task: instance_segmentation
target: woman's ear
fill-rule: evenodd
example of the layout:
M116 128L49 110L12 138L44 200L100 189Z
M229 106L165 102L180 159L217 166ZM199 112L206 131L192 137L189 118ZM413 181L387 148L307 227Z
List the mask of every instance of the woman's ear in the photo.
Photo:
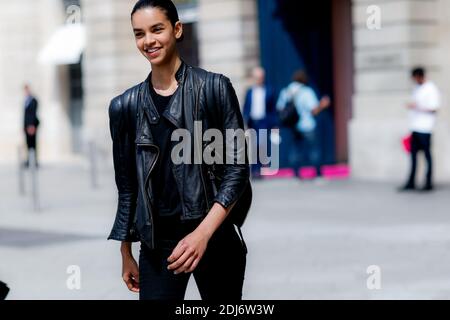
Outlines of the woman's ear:
M176 22L174 30L175 30L175 36L177 40L177 41L181 41L183 38L183 26L181 22L179 21L177 22Z

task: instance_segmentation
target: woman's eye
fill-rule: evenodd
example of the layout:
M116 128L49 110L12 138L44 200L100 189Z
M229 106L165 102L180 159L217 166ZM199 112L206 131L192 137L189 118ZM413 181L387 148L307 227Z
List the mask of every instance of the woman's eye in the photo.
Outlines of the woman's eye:
M143 34L141 33L135 33L135 37L137 38L142 37Z

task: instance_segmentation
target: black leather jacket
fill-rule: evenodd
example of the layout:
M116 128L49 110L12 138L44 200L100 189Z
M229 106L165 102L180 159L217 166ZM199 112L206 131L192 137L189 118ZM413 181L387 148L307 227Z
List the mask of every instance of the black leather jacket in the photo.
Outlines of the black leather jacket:
M148 95L149 78L138 85L131 88L112 100L109 107L110 128L113 145L113 156L116 182L118 190L118 205L115 222L108 239L133 242L141 241L151 248L154 248L153 206L154 202L151 179L151 173L157 159L159 150L153 143L150 125L157 122L160 116ZM183 63L177 75L179 87L162 116L166 118L178 128L187 129L193 138L195 120L202 121L203 129L216 128L224 134L226 129L245 129L237 97L229 79L224 76L189 66ZM248 160L245 164L224 164L206 165L202 160L202 164L173 164L173 172L180 195L183 220L204 218L215 201L226 208L232 207L229 217L233 223L239 226L243 223L251 204L252 194L249 178ZM246 148L232 148L234 158ZM209 142L203 142L202 150L207 147Z

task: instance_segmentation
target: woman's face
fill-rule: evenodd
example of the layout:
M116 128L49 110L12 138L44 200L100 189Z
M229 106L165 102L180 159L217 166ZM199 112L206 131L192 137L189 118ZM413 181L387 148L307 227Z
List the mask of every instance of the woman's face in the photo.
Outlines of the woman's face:
M176 50L176 40L182 36L182 24L178 21L174 28L162 9L156 8L145 8L135 12L132 18L132 24L134 32L136 44L141 53L149 60L152 65L161 65L169 62Z

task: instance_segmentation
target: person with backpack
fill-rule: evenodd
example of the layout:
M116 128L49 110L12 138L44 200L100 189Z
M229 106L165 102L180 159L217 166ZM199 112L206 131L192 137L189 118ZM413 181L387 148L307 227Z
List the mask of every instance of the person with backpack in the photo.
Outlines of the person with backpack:
M176 144L173 138L175 133L188 133L193 137L199 121L204 128L213 129L225 135L226 130L244 130L244 123L236 93L229 79L223 75L210 72L186 64L180 56L177 45L183 38L183 26L179 20L176 7L171 0L139 0L132 9L131 20L137 48L150 63L152 71L145 81L129 89L111 101L109 111L116 185L118 189L118 204L116 218L109 239L121 241L122 267L122 277L129 290L139 293L140 300L183 300L189 279L193 273L202 299L207 300L241 300L246 263L247 248L240 229L251 205L252 193L248 160L241 163L237 161L245 150L241 146L228 148L222 158L232 159L231 162L207 164L203 159L198 163L174 163L172 152ZM140 241L139 265L133 256L132 243ZM206 150L209 145L201 141L200 147ZM194 141L193 149L198 148L198 141Z
M304 70L299 70L294 73L292 82L284 89L280 93L277 103L277 109L279 113L280 126L292 129L293 144L291 161L292 167L297 177L301 178L300 173L300 169L307 161L314 166L318 177L321 177L321 150L318 139L316 117L330 106L330 98L326 96L319 101L315 92L308 84L308 76Z

